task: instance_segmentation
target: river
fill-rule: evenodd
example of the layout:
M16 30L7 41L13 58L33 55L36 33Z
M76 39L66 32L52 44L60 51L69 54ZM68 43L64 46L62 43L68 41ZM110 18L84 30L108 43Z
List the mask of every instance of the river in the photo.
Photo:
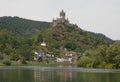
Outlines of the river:
M33 66L1 66L0 69L0 82L120 82L120 70L116 69L92 69L84 68L68 67L49 67Z

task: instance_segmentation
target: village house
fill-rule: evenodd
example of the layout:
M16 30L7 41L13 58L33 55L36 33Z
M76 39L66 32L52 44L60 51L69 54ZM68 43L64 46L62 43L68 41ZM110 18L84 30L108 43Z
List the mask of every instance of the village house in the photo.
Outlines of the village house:
M77 54L75 52L67 51L64 56L59 58L59 57L56 58L56 62L63 62L72 63L76 63L77 59Z

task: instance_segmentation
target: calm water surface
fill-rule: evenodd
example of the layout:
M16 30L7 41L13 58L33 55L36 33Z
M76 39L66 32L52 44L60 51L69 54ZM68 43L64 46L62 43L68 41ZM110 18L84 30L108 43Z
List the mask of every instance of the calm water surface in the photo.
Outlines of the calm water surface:
M7 66L1 66L0 69L0 82L120 82L120 70L110 69L91 69L81 68L65 67L48 67L32 66L9 66L11 67Z

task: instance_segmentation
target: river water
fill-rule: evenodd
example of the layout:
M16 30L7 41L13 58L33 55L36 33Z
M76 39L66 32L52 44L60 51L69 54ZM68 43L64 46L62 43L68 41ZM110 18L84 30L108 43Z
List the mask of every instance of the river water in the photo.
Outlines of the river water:
M91 69L83 68L67 67L49 67L33 66L1 66L0 69L0 82L120 82L120 70L116 69Z

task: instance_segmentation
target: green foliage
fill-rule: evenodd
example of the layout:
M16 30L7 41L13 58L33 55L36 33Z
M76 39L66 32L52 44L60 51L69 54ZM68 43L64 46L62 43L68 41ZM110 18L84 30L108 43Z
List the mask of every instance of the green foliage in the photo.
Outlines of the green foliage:
M20 59L19 55L14 53L12 53L10 57L10 59L16 61Z
M114 60L116 64L116 68L120 68L120 55L118 55L114 57L113 60Z
M98 47L98 48L85 51L83 56L78 59L78 66L87 67L88 61L89 61L89 65L91 65L91 67L96 68L118 68L116 69L120 68L120 42L117 42L109 46L103 45ZM91 59L92 61L88 60Z
M34 21L30 20L17 17L0 17L0 29L3 28L1 29L6 28L7 28L13 32L16 32L18 35L18 33L26 35L27 34L32 34L37 32L43 29L49 28L50 24L51 23L46 22Z
M27 64L26 60L23 56L21 59L21 63L23 64Z
M73 42L70 41L66 42L66 43L64 47L65 48L67 48L69 50L75 50L76 48L76 44Z
M77 61L78 66L83 67L92 67L91 63L92 61L93 60L89 57L87 56L83 56L79 58L78 63Z
M53 49L52 52L53 52L55 56L60 56L60 51L57 49Z
M61 47L60 42L55 42L52 46L53 49L60 49L60 45Z
M82 67L86 67L103 68L101 67L110 68L120 68L120 46L120 42L116 43L115 43L110 46L109 45L115 41L112 41L112 40L101 34L92 33L92 32L85 31L74 25L70 24L71 25L62 24L58 24L54 27L49 28L50 24L51 23L28 20L16 17L1 17L0 20L0 53L0 59L6 58L3 56L6 55L12 60L14 60L16 61L20 59L23 64L26 64L26 61L33 60L34 56L33 54L34 50L38 50L39 52L41 49L41 45L40 47L41 42L45 41L47 45L47 50L45 51L52 52L55 56L59 56L64 55L64 49L66 48L70 51L74 51L80 53L80 57L78 60L78 66Z
M120 42L117 42L115 43L109 47L107 51L106 60L107 62L112 64L116 64L116 68L120 68L120 59L119 61L120 57Z
M38 34L35 38L35 43L38 43L43 42L43 38L41 34Z
M100 55L96 56L96 57L93 62L92 67L96 68L100 65L103 60L101 56Z
M3 56L0 52L0 60L3 59Z
M25 36L27 35L23 36L18 35L20 34L17 35L16 33L6 29L7 30L4 29L0 30L0 36L1 34L0 39L0 48L1 54L5 54L11 57L9 58L12 60L16 60L16 61L21 58L19 57L22 56L26 57L27 60L29 60L33 59L32 55L33 57L33 51L32 53L33 47L33 42L34 40L30 37L32 36Z
M116 68L115 65L116 64L108 63L105 65L105 68L114 69Z
M25 57L26 60L30 60L33 53L31 47L26 44L24 45L22 45L18 52L18 53L21 57Z
M7 59L4 59L2 63L6 65L6 66L10 66L11 65L11 61Z

